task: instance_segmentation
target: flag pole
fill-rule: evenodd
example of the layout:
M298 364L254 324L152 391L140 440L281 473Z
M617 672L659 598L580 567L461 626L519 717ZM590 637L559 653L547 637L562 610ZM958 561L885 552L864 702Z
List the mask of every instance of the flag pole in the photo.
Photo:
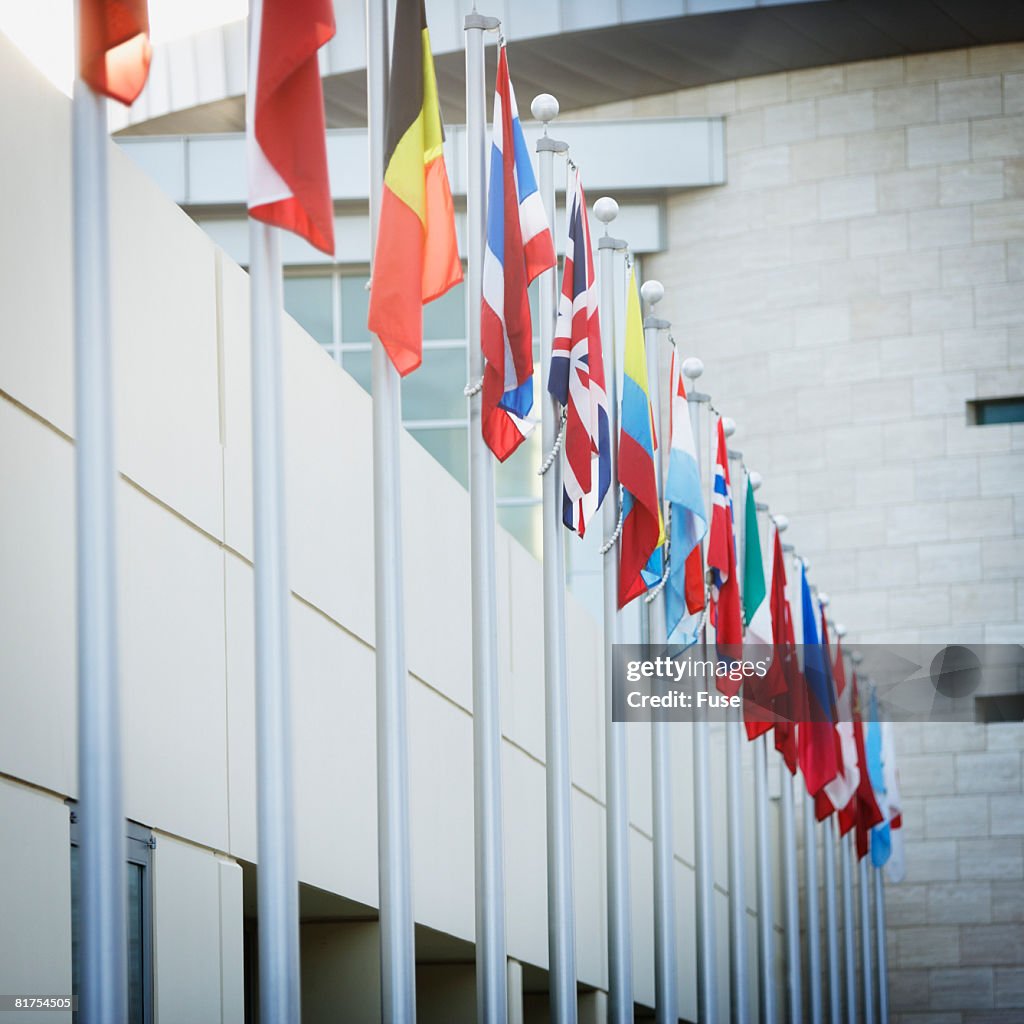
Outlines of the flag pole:
M862 974L864 1017L864 1024L875 1024L875 1006L872 967L872 952L870 910L870 877L867 856L859 860Z
M754 771L754 789L758 930L758 980L761 1024L776 1024L778 1018L777 997L774 981L774 917L773 881L769 840L769 812L767 742L769 737L765 734L757 738L753 749ZM756 493L762 485L761 474L753 470L748 477L748 486ZM757 501L756 512L768 514L768 505ZM767 592L764 600L770 600Z
M634 1017L633 1005L627 756L625 724L612 721L614 645L619 641L619 619L617 606L619 545L617 539L605 553L603 581L603 617L604 631L606 835L608 924L608 1024L632 1024ZM609 197L601 197L594 205L594 214L605 226L605 234L598 240L601 292L600 317L609 417L610 455L610 486L603 505L603 527L606 544L616 533L619 510L619 492L617 471L618 417L614 255L627 249L626 242L609 236L608 227L617 216L618 204Z
M498 631L496 601L494 463L482 433L482 394L479 390L469 398L469 413L474 763L477 1018L482 1021L505 1021L508 1001L502 823L501 732L496 640ZM470 381L481 380L484 372L481 339L482 270L486 228L485 211L487 185L484 32L497 30L500 20L472 12L465 17L468 172L467 205L467 276L468 372Z
M836 896L834 815L829 815L822 824L823 846L823 883L825 902L826 949L828 960L829 998L829 1017L832 1024L842 1024L841 1002L839 938Z
M731 1018L735 1024L746 1024L750 1019L746 933L745 871L742 784L742 752L743 734L742 711L729 708L725 723L728 838L728 856ZM726 455L736 471L730 471L730 481L735 480L737 486L733 490L733 526L736 549L737 586L742 588L742 575L739 568L744 564L745 516L736 517L735 508L743 508L743 478L742 452L729 449ZM722 427L727 440L736 432L736 423L730 418L724 418Z
M857 1010L856 961L854 926L854 912L850 845L853 838L852 832L848 832L845 836L840 837L840 862L843 905L844 959L847 1024L856 1024L858 1018Z
M887 967L887 953L886 942L887 938L883 868L879 866L874 868L876 943L878 983L878 1024L889 1024L889 1005Z
M718 1013L717 970L717 951L715 935L713 840L709 793L710 779L708 722L698 714L692 726L693 768L695 869L696 956L698 1020L716 1021ZM709 460L705 462L707 451L701 444L701 429L702 413L706 410L709 421L709 442L711 437L710 424L710 395L697 391L697 381L704 371L703 362L694 356L683 361L682 372L688 378L687 395L696 451L701 462L702 480L707 488L713 476ZM706 658L708 641L706 623L702 628L702 642ZM709 520L712 505L708 501ZM703 542L706 553L707 535Z
M561 459L556 457L543 477L543 573L546 752L547 855L550 1007L553 1024L575 1024L577 1013L571 810L571 767L570 763L565 625L565 583ZM556 322L556 269L552 267L539 275L539 304L542 371L542 447L548 453L555 445L561 414L557 400L546 391ZM549 225L555 222L554 154L568 152L567 144L548 137L548 126L558 114L558 101L549 94L539 94L530 106L534 117L544 124L544 133L537 143L540 191Z
M806 791L803 795L804 821L804 841L808 963L811 1024L823 1024L823 1013L820 940L821 932L821 920L818 867L817 832L814 799Z
M652 838L654 865L654 912L655 1006L657 1024L676 1024L678 1017L678 995L676 951L670 728L669 722L654 716L651 723L652 817ZM648 314L644 321L645 342L649 392L656 432L661 432L659 332L670 327L670 322L654 317L654 307L664 297L664 289L660 282L648 279L641 287L641 295L648 306ZM644 609L649 617L649 642L658 649L667 644L666 604L663 590L659 589ZM655 452L655 473L659 501L663 503L663 445Z
M375 603L375 636L379 907L382 1018L394 1024L415 1022L415 952L409 828L405 649L400 458L401 418L400 378L380 340L374 342L372 356L372 407ZM389 56L388 0L366 0L368 133L369 137L370 252L375 249L383 187Z
M115 517L117 476L115 451L110 282L108 151L106 99L92 91L77 69L72 105L74 366L76 507L79 815L82 854L81 1019L85 1024L121 1024L126 1018L126 903L117 627L117 586ZM82 0L76 4L76 39L82 34Z

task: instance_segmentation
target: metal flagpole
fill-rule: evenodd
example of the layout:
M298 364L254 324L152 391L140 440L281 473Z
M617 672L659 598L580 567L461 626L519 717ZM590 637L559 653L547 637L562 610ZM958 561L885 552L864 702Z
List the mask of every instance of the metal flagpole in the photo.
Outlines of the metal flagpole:
M632 1024L634 1017L632 986L632 965L627 756L625 724L612 719L613 668L614 646L619 640L619 619L617 605L619 545L617 541L605 551L603 606L604 642L606 777L606 836L608 927L608 1024ZM603 526L606 543L616 534L619 503L617 467L618 413L616 354L614 253L626 251L626 242L608 236L608 227L618 214L618 204L609 197L601 197L594 205L595 216L605 225L605 234L598 240L601 294L600 316L611 444L611 483L603 505Z
M730 972L731 1019L738 1024L746 1024L750 1017L746 931L745 869L742 787L742 750L743 736L742 711L729 708L725 725L728 840ZM742 452L729 449L727 457L734 467L730 472L736 552L737 583L741 589L744 551L743 481ZM736 425L729 417L723 421L723 431L727 439L735 433Z
M577 1013L571 810L571 776L567 689L567 663L565 629L565 582L561 459L556 457L543 477L543 572L546 742L547 851L550 1009L553 1024L575 1024ZM545 452L553 451L561 415L559 404L546 390L556 319L556 271L553 267L539 276L539 305L542 370L541 375L542 445ZM538 140L539 188L549 224L555 225L554 154L567 152L568 145L547 136L548 125L558 114L558 101L548 93L535 97L530 110L544 126L544 135Z
M92 91L79 74L75 82L72 108L73 274L77 589L78 759L82 867L81 1020L86 1024L120 1024L126 1019L125 842L122 783L117 626L115 520L117 474L115 453L110 281L106 100ZM81 33L81 0L76 5L76 37Z
M875 892L876 942L878 986L878 1016L879 1024L889 1024L889 1010L886 942L887 938L885 908L884 879L882 868L878 867L873 870Z
M828 961L829 997L829 1016L832 1024L841 1024L842 1015L841 1008L839 934L836 898L834 815L830 815L822 824L823 844L823 882L825 901L826 948Z
M672 776L669 722L653 717L651 725L652 815L652 840L654 864L655 1011L657 1024L676 1024L678 1017L672 807L671 780ZM649 309L644 326L649 386L653 417L657 432L661 432L659 331L668 329L671 324L654 316L653 308L665 295L661 283L650 279L641 286L641 294ZM668 643L664 590L658 589L645 607L649 617L649 642L658 648ZM655 452L655 468L659 501L664 494L662 465L664 449L664 445Z
M400 457L401 419L400 377L379 340L372 353L375 625L379 904L382 1019L399 1024L415 1022L415 954L409 830L405 650ZM374 252L383 187L386 101L388 84L388 0L367 0L367 75L370 176L370 251Z
M508 1010L508 974L506 960L505 895L503 864L500 708L497 665L497 616L496 603L494 462L482 434L482 395L479 390L469 398L473 695L477 1018L482 1021L504 1021ZM470 383L483 379L483 357L480 337L483 259L486 229L487 148L485 98L484 32L498 29L500 21L473 12L465 17L466 47L466 89L468 165L467 214L467 278L468 370Z
M710 782L709 728L707 721L698 715L693 724L693 757L696 935L698 1020L703 1021L716 1021L718 1017L717 954L715 935L713 840L709 790ZM682 369L689 382L687 390L696 451L701 461L706 450L701 443L701 410L707 408L710 412L710 396L697 391L696 381L703 374L703 363L694 356L684 361ZM714 469L710 461L703 468L703 481L708 494L712 485ZM704 651L707 657L707 620L702 630ZM712 507L709 499L707 509L710 522Z
M785 926L788 1020L793 1024L803 1024L802 979L797 852L794 797L793 790L796 777L789 772L787 766L781 769L780 804L781 861L784 884L784 916ZM785 515L778 514L771 517L777 531L781 536L788 528L789 522ZM792 552L792 545L782 544L783 552Z
M813 796L803 793L804 819L804 837L808 965L811 1024L822 1024L823 1014L820 937L821 929L818 877L817 836L816 821Z
M868 857L863 857L859 862L861 937L863 1000L864 1011L863 1018L864 1024L875 1024L875 1009L872 962L870 911L870 897L869 893L870 879L868 864Z
M839 839L841 882L843 905L844 964L847 1024L856 1024L858 1019L857 1010L856 961L854 929L854 910L852 888L852 878L850 845L852 841L852 832Z
M753 749L754 771L754 796L757 884L758 936L758 973L760 1016L762 1024L775 1024L778 1018L777 997L774 981L774 903L772 889L773 881L769 840L768 753L768 735L758 737ZM757 493L762 483L761 475L753 470L748 477L748 485ZM768 505L757 501L756 510L760 513L768 513ZM765 595L765 601L770 600L770 592Z

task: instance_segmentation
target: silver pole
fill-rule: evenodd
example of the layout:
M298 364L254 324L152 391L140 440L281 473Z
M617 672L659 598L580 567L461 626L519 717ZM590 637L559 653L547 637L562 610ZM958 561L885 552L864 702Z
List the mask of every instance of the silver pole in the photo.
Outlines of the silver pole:
M696 964L698 1020L712 1022L718 1020L717 953L715 930L713 841L709 791L710 781L709 728L706 720L698 715L692 725L695 865ZM698 391L696 382L703 372L703 363L692 356L683 363L683 372L690 382L687 391L696 451L702 464L702 477L708 499L707 510L710 518L712 508L710 497L714 469L709 456L709 449L701 443L702 410L710 411L710 396ZM704 654L707 658L707 625L703 629ZM709 428L709 444L712 433Z
M857 1009L856 962L854 927L854 909L852 887L851 853L850 846L853 839L852 832L839 839L842 898L843 902L844 966L846 1001L846 1014L847 1024L857 1024L858 1017Z
M496 640L498 631L496 603L494 462L482 434L482 396L480 392L469 399L470 499L474 757L477 1018L481 1021L504 1021L508 1004L502 823L501 732ZM484 32L498 29L499 20L472 13L465 18L466 50L468 178L467 203L467 269L468 379L474 383L483 377L483 357L480 337L483 260L486 228L487 148L485 100Z
M632 982L632 965L627 756L625 724L612 720L613 670L614 644L619 642L619 620L617 604L619 545L617 541L605 554L603 606L604 640L606 776L606 832L609 978L608 983L608 1024L632 1024L634 1017ZM603 505L603 528L606 539L612 537L617 526L618 508L617 447L618 439L618 413L616 351L614 253L626 251L626 242L608 236L607 227L617 216L618 206L613 199L603 197L594 204L594 215L606 225L605 235L598 240L601 292L600 316L611 444L611 484Z
M575 1024L577 1016L571 805L571 776L567 690L567 663L565 629L565 582L561 458L556 458L543 478L543 573L546 745L547 851L550 1008L553 1024ZM561 413L557 400L546 391L556 320L556 271L553 267L539 276L539 304L542 369L541 375L542 445L545 453L553 449ZM539 186L549 225L555 224L554 154L567 152L568 146L547 136L547 126L558 114L558 105L554 97L542 93L532 104L533 115L544 123L544 135L538 140Z
M375 629L379 903L382 1018L395 1024L410 1024L415 1021L415 961L408 794L405 649L400 460L401 414L400 378L379 340L372 352ZM383 185L385 120L388 80L388 0L366 0L368 121L370 174L370 251L374 252Z
M829 1013L831 1024L841 1024L842 1016L841 1001L839 937L836 897L835 858L835 837L833 816L831 815L822 823L824 872L823 879L825 907L826 950L828 959L829 999Z
M785 903L785 923L788 1020L793 1024L802 1024L803 1018L801 951L800 944L800 923L795 812L793 788L795 779L783 764L780 800L781 822L781 856L783 867Z
M726 738L726 764L728 843L730 970L731 1019L737 1024L746 1024L750 1019L747 954L743 802L742 797L742 754L743 734L742 711L730 708L725 724ZM743 473L741 452L730 450L727 457L733 465L730 471L730 482L733 493L733 518L736 543L736 558L737 584L742 587L740 568L743 562L745 520L735 512L743 509ZM723 424L727 438L735 432L735 424L730 420Z
M864 1012L863 1017L864 1024L875 1024L875 1006L872 967L872 953L870 911L870 878L867 858L860 858L859 865L862 969L863 999Z
M803 797L804 815L804 838L807 930L808 968L811 1024L823 1024L823 1002L820 949L819 942L821 929L818 878L817 831L813 797L805 793Z
M125 846L123 813L117 627L115 520L117 475L113 415L113 367L110 301L109 213L106 104L79 76L75 80L72 110L72 131L74 360L76 501L79 819L81 828L81 1019L84 1024L121 1024L126 1018ZM76 28L81 27L80 2L76 6Z
M753 752L755 772L754 783L757 882L758 886L758 970L759 996L762 1024L777 1024L777 999L774 981L774 942L772 880L769 840L767 766L767 735L763 735L756 741Z
M879 1024L889 1024L889 1007L887 965L887 950L886 946L887 936L885 908L884 879L882 867L873 870L875 891L876 935Z
M657 1024L675 1024L678 1019L672 808L670 726L667 721L654 717L651 722L652 834L654 881L654 913L655 1007ZM650 309L644 325L649 387L654 422L658 433L662 432L660 373L659 331L668 329L669 323L653 316L653 307L663 298L664 290L660 282L649 280L642 285L641 294ZM659 648L667 643L667 631L665 597L662 591L645 606L649 616L649 642ZM654 460L659 501L663 493L662 470L665 441L663 437Z

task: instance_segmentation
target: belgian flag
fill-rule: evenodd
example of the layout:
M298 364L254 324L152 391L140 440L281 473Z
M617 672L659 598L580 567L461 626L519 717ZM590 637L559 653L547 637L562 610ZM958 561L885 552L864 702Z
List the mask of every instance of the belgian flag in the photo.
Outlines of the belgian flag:
M403 376L416 369L422 361L422 307L463 280L455 233L453 204L443 152L444 139L430 39L423 0L398 0L387 111L384 186L371 282L368 327L378 335L399 373Z

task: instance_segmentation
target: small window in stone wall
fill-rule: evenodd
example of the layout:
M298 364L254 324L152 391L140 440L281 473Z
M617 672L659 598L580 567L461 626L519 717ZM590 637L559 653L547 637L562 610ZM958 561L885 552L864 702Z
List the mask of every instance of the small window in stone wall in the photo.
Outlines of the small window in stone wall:
M968 425L984 426L1013 423L1024 422L1024 396L1005 397L973 400L967 402L967 419Z

